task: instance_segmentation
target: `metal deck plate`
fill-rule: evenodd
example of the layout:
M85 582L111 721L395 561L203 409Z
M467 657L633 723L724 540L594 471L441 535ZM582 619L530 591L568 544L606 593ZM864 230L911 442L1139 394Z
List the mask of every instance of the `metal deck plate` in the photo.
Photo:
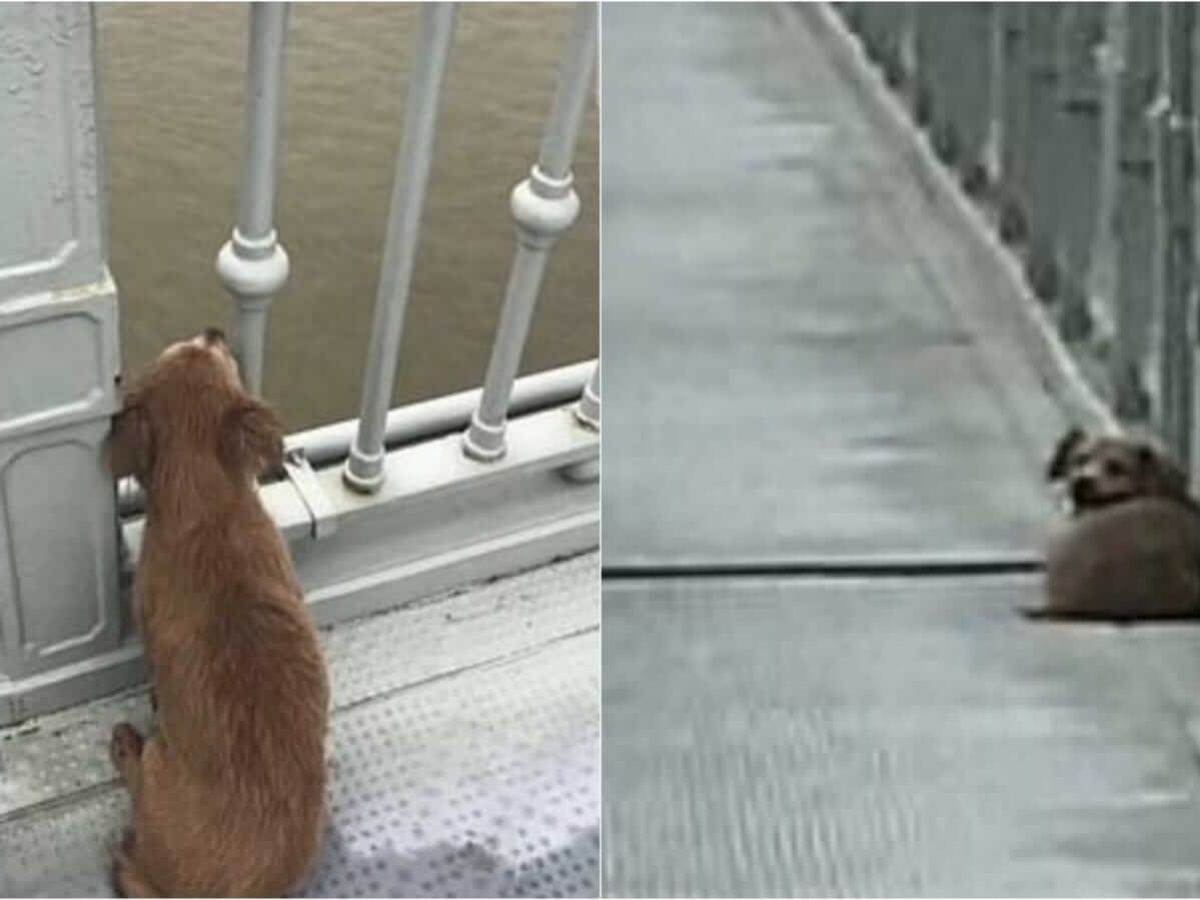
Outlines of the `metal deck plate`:
M1012 610L1038 596L1034 578L993 579L823 580L696 582L604 586L604 892L613 896L1195 896L1200 889L1200 780L1192 731L1200 720L1200 626L1134 627L1031 624Z
M595 896L598 890L598 648L597 559L594 553L429 603L335 627L323 635L334 691L331 750L331 824L319 869L305 888L305 896ZM112 896L109 876L111 846L128 820L128 801L107 760L107 740L112 724L126 717L145 727L151 718L145 694L138 691L0 731L0 893L7 896Z

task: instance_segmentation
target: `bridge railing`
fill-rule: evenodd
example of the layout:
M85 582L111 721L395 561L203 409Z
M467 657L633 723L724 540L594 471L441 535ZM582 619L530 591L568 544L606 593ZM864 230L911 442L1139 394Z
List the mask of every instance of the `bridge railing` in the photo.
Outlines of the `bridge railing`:
M455 3L422 5L358 417L289 436L285 477L262 486L261 497L289 540L309 602L321 623L358 615L595 547L599 541L599 369L595 360L517 378L548 253L580 211L570 166L591 88L597 41L597 5L577 3L540 152L530 173L511 193L518 244L481 389L389 409L456 14ZM142 677L142 660L128 611L129 573L140 549L142 496L132 481L115 486L101 463L101 446L120 401L115 385L119 364L117 287L109 274L102 129L98 127L94 8L81 4L19 4L0 8L0 194L7 201L0 222L0 725L126 686ZM256 3L251 5L245 142L237 219L230 239L218 253L217 270L235 303L234 345L248 389L260 393L270 304L289 278L288 257L274 227L288 4Z
M1124 421L1152 426L1186 462L1195 463L1194 377L1197 324L1195 289L1195 100L1196 8L1189 3L846 3L835 6L925 133L933 149L989 215L990 223L1021 259L1030 288L1098 391Z

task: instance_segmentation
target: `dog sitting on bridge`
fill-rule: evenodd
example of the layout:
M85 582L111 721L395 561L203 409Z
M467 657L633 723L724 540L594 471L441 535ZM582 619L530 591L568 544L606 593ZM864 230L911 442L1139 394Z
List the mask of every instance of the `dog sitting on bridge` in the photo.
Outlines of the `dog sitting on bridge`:
M1063 533L1051 542L1046 559L1046 606L1024 612L1032 618L1127 622L1200 617L1200 508L1188 493L1187 478L1181 469L1161 451L1147 442L1112 436L1091 437L1074 428L1060 440L1047 469L1048 480L1067 484L1072 516Z
M113 728L110 756L132 795L132 828L116 855L114 881L126 896L280 896L303 881L318 853L324 820L325 752L329 695L327 673L285 542L256 495L255 478L283 458L282 429L274 413L243 390L236 364L221 333L213 328L195 339L174 344L128 385L106 449L115 475L134 475L146 491L146 528L134 582L134 614L145 645L157 706L158 732L144 739L128 722Z

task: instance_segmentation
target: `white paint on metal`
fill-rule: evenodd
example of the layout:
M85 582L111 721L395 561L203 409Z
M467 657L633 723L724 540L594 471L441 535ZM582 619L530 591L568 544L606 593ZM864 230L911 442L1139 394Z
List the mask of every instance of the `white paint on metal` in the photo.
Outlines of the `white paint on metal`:
M506 453L505 424L512 390L552 245L577 219L580 203L573 186L571 165L588 95L597 44L597 4L586 2L577 4L574 25L564 53L560 78L536 165L529 176L512 191L510 208L517 226L518 243L478 407L462 440L465 454L480 461L498 460Z
M432 158L437 119L454 30L456 8L453 3L424 3L406 104L403 132L397 158L382 265L368 351L358 431L342 474L348 487L367 494L381 489L385 475L385 420L390 403L419 232L420 221Z
M422 401L390 410L385 421L385 447L391 449L459 431L466 425L473 410L477 407L481 389L477 388ZM588 372L594 368L594 362L582 362L523 376L516 381L510 406L511 415L516 416L567 403L585 389ZM301 450L312 467L320 467L343 463L357 431L357 420L350 419L287 435L285 443L288 451ZM119 483L119 509L123 516L135 515L143 511L144 498L141 489L131 477Z
M12 4L0 6L0 227L0 695L7 684L25 685L120 646L125 624L119 591L114 499L110 478L99 463L100 449L118 402L114 381L118 366L117 293L104 259L106 219L101 146L97 132L93 7L71 4Z
M287 3L266 2L251 4L246 121L246 144L242 170L238 219L230 240L219 250L216 269L238 307L234 351L241 368L242 379L252 393L261 394L267 313L272 300L288 280L289 258L279 242L273 225L281 115L284 91L284 57L288 10Z
M600 364L597 363L591 378L585 388L575 409L575 414L579 421L592 428L599 430L600 426L600 409L601 373Z
M338 467L314 470L312 490L302 494L292 479L263 486L258 496L289 542L301 584L317 622L325 624L350 620L594 549L599 545L599 484L563 478L569 469L597 462L600 436L577 422L568 404L512 420L509 452L500 463L486 465L463 457L457 432L387 453L387 479L379 491L366 496L345 486ZM140 683L146 676L140 648L131 636L125 644L30 679L13 682L0 677L0 726L55 710ZM145 520L137 518L123 525L129 565L137 562ZM315 522L311 498L322 495L329 520L336 520L337 531L324 531L329 522Z

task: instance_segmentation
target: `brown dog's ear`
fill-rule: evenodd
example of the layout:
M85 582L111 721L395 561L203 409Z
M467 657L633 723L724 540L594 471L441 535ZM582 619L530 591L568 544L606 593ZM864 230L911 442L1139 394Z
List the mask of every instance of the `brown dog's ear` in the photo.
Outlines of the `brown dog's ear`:
M1060 480L1066 476L1071 455L1086 438L1085 432L1078 427L1071 427L1059 441L1047 465L1046 472L1046 479L1052 482Z
M153 458L153 436L146 408L135 395L126 396L123 408L113 419L112 426L105 444L105 456L108 466L114 475L119 478L132 475L142 479L149 472Z
M237 470L251 473L256 476L267 470L281 466L284 454L283 427L276 413L268 406L256 400L246 399L225 414L220 439L220 452L226 464Z
M1136 451L1139 472L1151 493L1173 497L1187 497L1189 487L1187 474L1177 463L1152 445L1143 443L1138 445Z

